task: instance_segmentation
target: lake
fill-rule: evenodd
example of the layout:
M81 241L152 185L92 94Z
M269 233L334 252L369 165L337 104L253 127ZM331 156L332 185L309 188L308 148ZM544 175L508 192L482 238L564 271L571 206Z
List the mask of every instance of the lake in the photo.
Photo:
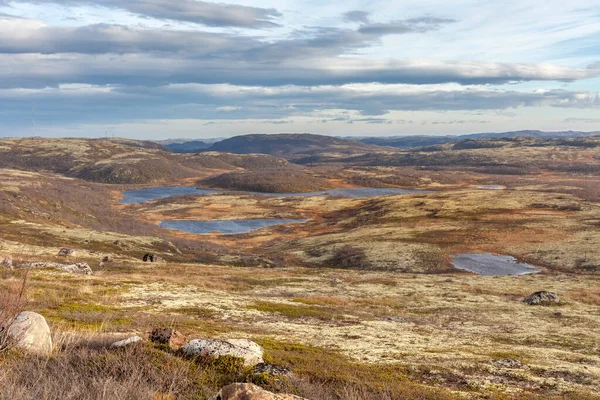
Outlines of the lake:
M201 221L179 220L181 221L162 221L159 226L169 229L177 230L195 234L200 234L219 233L227 235L246 233L267 227L286 224L292 224L308 222L310 219L248 219L244 220L223 220Z
M463 254L457 255L451 263L456 268L469 271L480 275L487 276L520 275L537 273L541 272L531 265L523 263L518 263L514 257L505 255L495 255L488 253L480 253L476 254Z
M132 190L123 192L124 197L118 202L124 204L133 204L142 203L148 201L166 198L177 195L198 194L208 194L219 193L215 190L201 190L191 186L161 186L159 187L145 188L136 190Z
M240 193L250 195L256 195L280 197L299 197L322 196L335 196L349 198L363 198L390 195L399 195L421 193L430 193L427 191L395 188L355 188L335 189L324 191L300 193L271 193L216 190L211 190L199 189L193 186L158 186L160 187L146 188L127 191L123 192L124 197L118 202L124 204L136 204L154 200L167 198L173 196L191 194L204 195L220 193Z

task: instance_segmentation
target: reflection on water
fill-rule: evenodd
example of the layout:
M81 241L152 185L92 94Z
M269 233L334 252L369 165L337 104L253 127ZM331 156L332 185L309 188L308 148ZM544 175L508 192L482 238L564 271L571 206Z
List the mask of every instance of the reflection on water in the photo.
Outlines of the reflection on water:
M386 195L396 195L420 193L429 193L426 191L412 190L396 188L348 188L344 189L335 189L324 191L301 193L273 193L251 192L235 192L245 194L269 196L280 197L298 197L321 196L336 196L350 198L362 198ZM119 202L123 204L135 204L153 200L166 198L177 195L194 194L202 195L228 192L231 193L232 191L198 189L192 186L161 186L159 187L147 188L122 192L124 196Z
M215 190L201 190L191 186L161 186L159 187L145 188L136 190L132 190L123 192L124 197L118 202L124 204L133 204L142 203L148 201L166 198L177 195L196 194L206 194L219 193Z
M159 226L169 229L177 230L197 234L219 233L227 235L245 233L263 228L277 225L288 224L301 223L309 221L308 219L249 219L245 220L224 220L202 221L191 221L187 220L177 221L162 221Z

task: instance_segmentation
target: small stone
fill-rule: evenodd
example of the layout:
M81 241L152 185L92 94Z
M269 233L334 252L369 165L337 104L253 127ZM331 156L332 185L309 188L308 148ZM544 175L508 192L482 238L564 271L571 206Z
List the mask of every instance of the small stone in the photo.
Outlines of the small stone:
M382 319L382 321L390 322L394 322L398 323L407 322L402 317L390 316Z
M171 328L158 328L154 329L150 335L150 340L155 343L164 344L173 350L178 350L184 346L188 341L186 337L181 333Z
M544 291L538 291L526 297L523 301L524 302L529 305L548 305L553 304L560 303L560 297L556 293Z
M283 367L282 367L267 363L259 363L253 368L252 373L257 374L266 374L276 376L286 376L288 377L292 375L291 371Z
M129 338L118 341L111 344L110 347L111 349L118 348L123 348L128 346L142 341L143 339L138 336L134 336Z
M104 256L101 261L102 263L106 263L114 261L113 260L113 258L111 256L107 255L108 256Z
M210 400L307 400L301 397L289 394L276 394L265 390L253 384L247 383L236 383L223 387L219 393Z
M2 265L10 269L13 269L13 260L10 258L4 258L2 262Z
M163 260L158 256L154 254L150 253L148 253L144 255L142 259L145 262L152 262L150 263L159 262Z
M74 254L74 250L67 248L62 248L58 253L59 256L67 256L72 255Z
M500 367L509 368L520 368L523 366L521 362L517 360L511 359L504 359L502 360L498 360L492 361L492 365L493 364Z

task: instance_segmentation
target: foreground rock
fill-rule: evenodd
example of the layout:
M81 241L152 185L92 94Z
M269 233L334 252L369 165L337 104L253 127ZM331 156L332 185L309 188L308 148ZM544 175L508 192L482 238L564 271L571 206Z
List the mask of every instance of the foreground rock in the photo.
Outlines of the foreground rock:
M529 305L547 305L560 303L560 297L556 293L544 291L538 291L526 297L523 301L524 302Z
M64 264L52 262L36 262L30 263L19 264L17 268L29 268L36 269L47 268L51 268L59 270L70 273L88 275L92 275L93 271L87 263Z
M214 357L216 358L229 355L235 357L244 359L244 366L254 366L264 362L263 357L264 351L262 347L256 343L246 339L230 339L223 341L219 340L201 339L195 339L187 343L182 349L183 353L187 356L192 357Z
M169 328L158 328L154 329L150 335L150 340L155 343L166 345L173 350L178 350L182 348L188 341L186 337L181 333L173 329Z
M255 385L248 383L235 383L224 387L215 397L210 400L307 400L301 397L289 394L276 394L265 390Z
M47 357L52 353L52 341L50 329L45 319L42 315L32 312L23 312L0 328L0 340L2 340L2 347L15 348L35 355Z
M110 347L112 349L119 348L123 348L136 343L143 341L143 339L139 336L134 336L129 338L118 341L111 344Z

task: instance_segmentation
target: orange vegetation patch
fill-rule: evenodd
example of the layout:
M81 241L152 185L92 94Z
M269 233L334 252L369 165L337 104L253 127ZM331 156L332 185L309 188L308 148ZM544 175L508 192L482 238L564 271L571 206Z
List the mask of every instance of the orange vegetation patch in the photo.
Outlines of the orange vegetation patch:
M569 291L567 295L569 299L581 302L587 304L600 305L600 287L592 287L588 288L580 288L576 290Z

